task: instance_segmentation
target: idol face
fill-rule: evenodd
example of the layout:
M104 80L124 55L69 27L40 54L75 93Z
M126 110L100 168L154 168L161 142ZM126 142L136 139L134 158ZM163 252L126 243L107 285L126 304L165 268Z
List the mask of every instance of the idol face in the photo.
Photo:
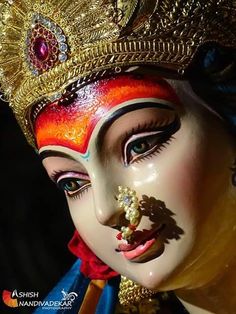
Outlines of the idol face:
M82 238L97 256L117 272L148 288L163 290L198 287L207 283L215 277L223 266L227 264L231 254L227 249L233 242L232 230L235 222L235 211L230 168L235 158L235 148L231 137L226 130L224 123L218 116L206 108L200 99L193 95L187 81L169 81L155 75L137 74L124 74L91 83L76 91L71 99L62 100L48 105L38 116L35 123L35 135L43 162L50 178L65 192L73 221ZM120 235L121 228L129 225L123 209L119 205L119 186L135 190L139 205L139 223L129 239L122 239Z

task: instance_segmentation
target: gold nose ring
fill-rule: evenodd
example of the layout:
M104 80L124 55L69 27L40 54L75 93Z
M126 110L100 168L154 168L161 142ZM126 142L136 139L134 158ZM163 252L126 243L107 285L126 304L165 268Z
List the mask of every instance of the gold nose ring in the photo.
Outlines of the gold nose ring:
M138 198L136 194L136 191L129 188L128 187L118 186L118 191L119 193L117 199L119 208L124 210L125 214L125 218L131 223L126 227L127 226L122 226L121 228L121 232L117 235L117 239L122 240L120 239L128 240L132 234L136 229L137 226L139 222L139 218L140 214L139 210L139 203Z

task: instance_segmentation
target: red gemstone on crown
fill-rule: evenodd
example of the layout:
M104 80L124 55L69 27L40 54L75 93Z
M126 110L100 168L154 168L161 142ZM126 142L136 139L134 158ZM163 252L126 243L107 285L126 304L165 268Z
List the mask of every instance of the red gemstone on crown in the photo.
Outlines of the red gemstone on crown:
M38 37L37 39L36 37L33 48L35 55L38 60L43 61L47 60L47 59L49 55L49 48L47 43L45 39L41 37Z
M32 28L28 32L26 40L27 47L26 52L26 60L31 71L33 75L39 75L47 71L53 67L57 64L66 61L68 56L68 48L65 35L59 26L57 25L51 20L38 13L33 16L32 22Z

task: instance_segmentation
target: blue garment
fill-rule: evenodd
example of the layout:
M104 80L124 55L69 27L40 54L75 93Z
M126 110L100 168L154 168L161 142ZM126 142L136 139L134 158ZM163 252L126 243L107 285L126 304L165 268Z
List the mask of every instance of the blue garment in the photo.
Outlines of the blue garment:
M33 313L36 314L61 314L66 313L73 314L77 314L83 301L84 296L90 282L90 279L85 277L80 271L81 260L80 262L79 258L72 267L53 289L44 300L43 302L47 302L38 307ZM101 296L96 310L96 314L113 314L115 310L117 299L120 278L118 276L108 281L108 282L103 291ZM63 304L67 304L66 297L72 296L72 307L68 308L67 306L63 307L53 306L56 301L62 302L64 296L65 303ZM48 303L49 304L48 309L50 310L46 309Z

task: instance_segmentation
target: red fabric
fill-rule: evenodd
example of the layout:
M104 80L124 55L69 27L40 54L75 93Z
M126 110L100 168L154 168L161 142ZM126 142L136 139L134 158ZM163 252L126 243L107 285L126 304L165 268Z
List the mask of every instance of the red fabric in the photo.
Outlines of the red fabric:
M68 245L69 250L76 256L80 258L82 262L81 265L81 271L85 276L90 278L91 279L97 279L106 280L116 276L120 274L114 271L107 265L100 260L89 248L82 239L79 234L78 231L75 231L73 236Z

